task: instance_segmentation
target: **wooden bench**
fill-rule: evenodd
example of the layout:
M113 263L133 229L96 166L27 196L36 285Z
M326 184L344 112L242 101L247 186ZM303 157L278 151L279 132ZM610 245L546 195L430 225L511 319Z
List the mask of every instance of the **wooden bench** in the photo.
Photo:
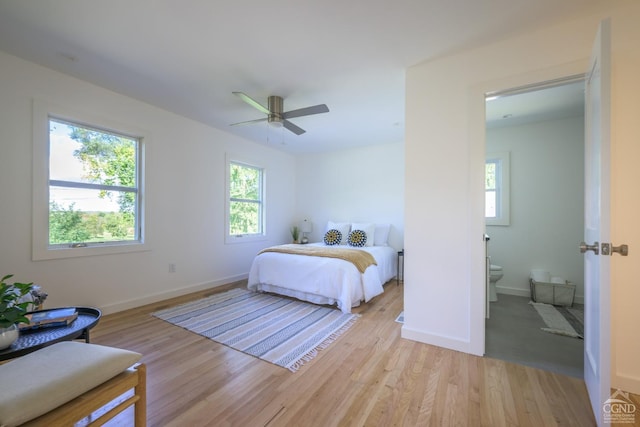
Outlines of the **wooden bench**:
M138 362L141 357L139 353L100 345L77 342L61 342L0 365L0 426L71 426L84 419L89 425L100 426L134 404L135 426L146 427L146 366Z

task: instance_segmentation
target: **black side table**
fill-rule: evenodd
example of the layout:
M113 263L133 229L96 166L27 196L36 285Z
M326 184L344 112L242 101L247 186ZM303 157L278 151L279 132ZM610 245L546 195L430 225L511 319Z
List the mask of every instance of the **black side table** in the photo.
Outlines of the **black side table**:
M403 249L399 251L398 250L397 267L397 274L396 278L397 286L399 286L400 281L403 281L404 277L404 249ZM401 261L402 258L402 263Z
M97 324L102 314L100 310L96 308L86 307L75 307L78 313L78 317L72 323L67 326L53 327L45 327L28 331L21 331L17 340L8 348L0 351L0 362L24 355L61 341L69 341L77 339L83 339L88 343L90 339L89 331ZM39 311L49 311L53 309Z

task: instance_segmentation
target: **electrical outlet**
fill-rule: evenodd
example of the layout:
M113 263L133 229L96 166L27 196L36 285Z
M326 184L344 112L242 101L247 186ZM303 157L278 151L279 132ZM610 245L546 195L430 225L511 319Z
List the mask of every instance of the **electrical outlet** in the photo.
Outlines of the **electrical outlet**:
M175 273L176 271L176 264L174 263L170 263L169 266L169 273Z

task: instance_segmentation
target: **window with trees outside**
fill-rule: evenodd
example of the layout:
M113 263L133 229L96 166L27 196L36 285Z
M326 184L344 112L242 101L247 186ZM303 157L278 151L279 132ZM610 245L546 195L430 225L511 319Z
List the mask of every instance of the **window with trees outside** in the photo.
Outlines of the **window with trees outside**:
M32 260L42 260L145 251L151 249L145 231L144 180L144 158L148 151L147 131L126 122L127 117L119 114L100 113L94 114L91 108L81 108L35 99L33 103L32 234Z
M49 192L48 241L49 247L67 247L74 248L94 245L136 242L140 240L139 201L139 138L119 134L55 118L49 118Z
M488 154L486 158L485 169L485 221L487 225L509 225L510 221L509 198L509 176L510 172L509 157L509 152L502 153Z
M264 237L264 212L263 193L264 173L263 169L234 161L227 160L228 172L227 237L227 242L236 242L256 239Z

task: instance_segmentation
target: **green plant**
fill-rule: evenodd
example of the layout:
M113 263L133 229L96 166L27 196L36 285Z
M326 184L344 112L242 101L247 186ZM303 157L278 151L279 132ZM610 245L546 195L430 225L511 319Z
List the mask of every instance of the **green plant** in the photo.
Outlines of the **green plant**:
M291 229L291 234L294 241L294 242L298 242L300 230L299 231L299 227L295 226L294 225Z
M32 292L33 288L33 283L17 283L9 284L4 281L14 276L12 275L5 275L0 281L0 328L6 328L14 324L23 323L29 323L29 321L25 316L28 307L32 301L21 302L22 298Z

